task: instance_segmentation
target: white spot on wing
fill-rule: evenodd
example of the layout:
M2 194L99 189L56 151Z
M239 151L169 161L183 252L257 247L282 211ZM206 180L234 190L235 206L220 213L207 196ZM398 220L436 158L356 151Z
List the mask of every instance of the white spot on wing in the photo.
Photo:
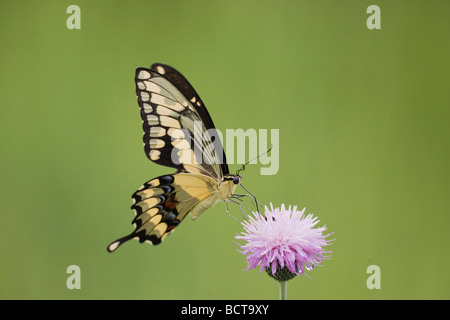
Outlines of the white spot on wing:
M147 122L150 123L148 124L152 126L154 125L158 125L159 123L159 118L155 115L148 115L147 118Z
M141 79L148 79L152 76L151 75L148 71L141 70L138 75L138 78Z
M191 104L181 92L170 82L166 79L162 77L155 77L150 81L153 82L163 88L165 93L161 92L161 94L174 100L178 101L182 106L186 107L191 106ZM167 93L171 93L169 95L165 94ZM158 104L163 104L161 103L155 103Z
M190 149L191 146L190 145L188 141L184 139L176 139L171 142L172 145L178 149Z
M150 148L160 148L164 147L165 143L163 140L159 139L150 139L149 144L150 144Z
M180 114L168 108L159 105L156 109L156 113L161 116L161 115L166 116L170 116L174 118L178 118Z
M151 150L149 154L150 158L150 159L154 161L159 159L160 157L161 152L158 150Z
M185 138L185 134L183 130L174 128L169 128L167 132L170 136L171 136L172 140L177 139L183 139Z
M143 104L144 112L147 113L151 113L153 110L152 106L150 104L144 103Z
M179 150L178 155L179 158L178 161L183 164L191 164L195 163L195 155L192 149L188 148L190 149L183 149Z
M160 119L162 125L166 127L172 128L176 128L180 129L181 127L180 122L177 120L173 118L166 116L161 116Z
M156 84L150 81L144 81L143 84L148 91L153 92L160 93L160 92L162 88Z
M144 91L142 91L140 92L141 100L147 102L145 101L149 101L150 97L148 93Z
M121 242L117 241L113 243L108 247L109 252L110 251L111 252L115 250L116 250L120 243Z
M166 130L164 128L160 127L151 127L150 130L150 136L153 137L161 137L165 135L166 134Z
M150 100L152 103L160 105L167 107L176 111L180 111L184 110L184 107L179 103L173 100L161 95L154 93L152 93Z
M163 74L162 75L166 73L165 69L161 66L157 66L157 67L156 69L159 74Z

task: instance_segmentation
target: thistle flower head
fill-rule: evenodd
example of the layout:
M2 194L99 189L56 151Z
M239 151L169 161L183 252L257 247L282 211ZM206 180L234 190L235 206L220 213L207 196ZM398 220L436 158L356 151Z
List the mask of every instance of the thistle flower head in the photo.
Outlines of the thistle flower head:
M253 268L260 267L260 272L264 269L274 278L279 281L285 281L291 279L297 275L301 275L305 273L305 269L310 270L319 265L323 259L329 258L324 255L332 251L324 251L323 247L329 245L331 240L326 239L330 234L322 234L326 230L326 226L314 228L319 220L311 214L304 216L305 208L301 211L297 210L297 206L286 208L283 203L280 208L273 208L272 203L269 209L266 205L264 215L256 212L247 220L242 222L245 231L235 237L245 241L245 245L240 245L242 254L246 256L248 266L246 270L249 270Z

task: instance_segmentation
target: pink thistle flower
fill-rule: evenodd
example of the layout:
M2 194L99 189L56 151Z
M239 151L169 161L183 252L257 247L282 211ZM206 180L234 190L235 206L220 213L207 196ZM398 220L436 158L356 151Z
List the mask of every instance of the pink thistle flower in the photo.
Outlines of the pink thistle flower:
M264 215L256 212L247 220L242 222L245 231L235 237L246 242L244 245L240 245L242 254L246 256L248 266L246 270L249 270L253 268L260 267L260 272L264 269L274 278L279 281L286 281L291 279L298 275L305 274L305 270L311 270L316 266L320 265L322 260L330 257L325 255L332 251L324 251L323 247L329 245L332 240L325 239L331 234L324 235L325 227L314 228L319 221L313 214L304 215L305 208L301 211L297 211L297 206L286 208L283 203L280 208L274 209L272 203L270 209L266 206Z

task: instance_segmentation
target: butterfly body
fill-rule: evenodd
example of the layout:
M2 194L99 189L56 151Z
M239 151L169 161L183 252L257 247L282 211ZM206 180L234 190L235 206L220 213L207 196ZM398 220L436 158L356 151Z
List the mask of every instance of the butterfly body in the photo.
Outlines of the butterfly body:
M149 69L139 67L136 71L136 91L141 112L144 134L143 138L145 153L150 160L158 164L177 169L176 173L157 177L145 183L132 195L135 217L132 223L135 229L132 233L113 242L107 248L109 252L115 251L122 243L135 238L142 242L160 244L188 214L194 219L219 201L228 201L234 193L236 186L242 182L242 176L229 174L225 155L211 118L202 101L190 84L178 71L166 65L155 64Z
M233 194L235 190L237 185L232 182L233 181L228 180L224 180L219 184L212 184L210 189L211 195L204 200L200 202L194 207L192 209L190 213L191 219L195 219L202 213L207 209L211 207L218 202L223 201L228 201Z

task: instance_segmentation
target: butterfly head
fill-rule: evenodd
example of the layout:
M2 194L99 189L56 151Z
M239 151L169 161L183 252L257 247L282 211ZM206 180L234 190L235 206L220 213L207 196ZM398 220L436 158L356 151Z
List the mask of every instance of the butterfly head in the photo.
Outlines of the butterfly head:
M238 185L241 184L243 177L239 174L235 175L228 175L224 176L224 181L232 181L234 185Z

